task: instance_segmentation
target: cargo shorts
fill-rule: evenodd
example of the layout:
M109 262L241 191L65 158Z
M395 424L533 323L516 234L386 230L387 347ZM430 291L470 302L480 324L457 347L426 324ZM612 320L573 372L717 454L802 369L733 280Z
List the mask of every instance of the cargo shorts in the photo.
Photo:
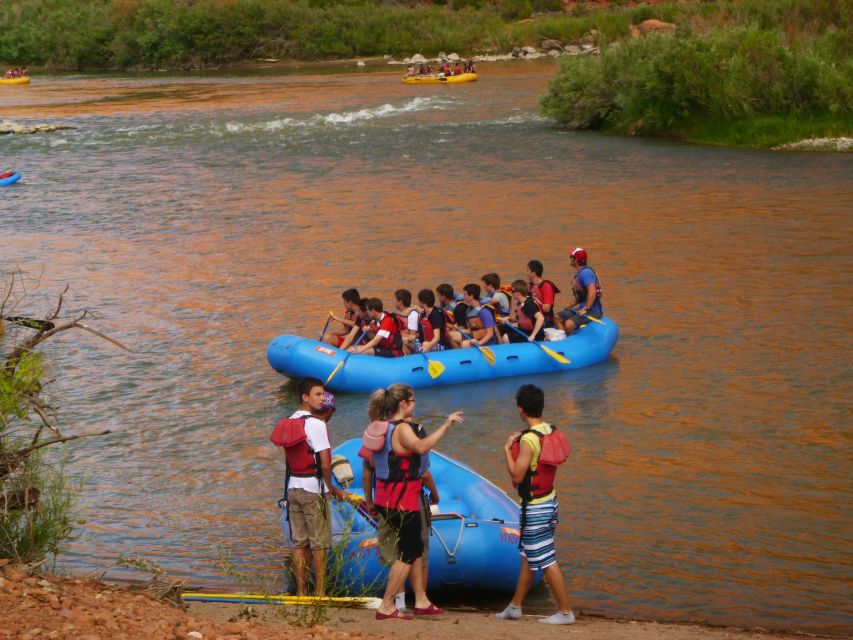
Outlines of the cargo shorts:
M331 516L328 496L296 488L288 490L287 501L292 547L297 548L326 549L331 547Z

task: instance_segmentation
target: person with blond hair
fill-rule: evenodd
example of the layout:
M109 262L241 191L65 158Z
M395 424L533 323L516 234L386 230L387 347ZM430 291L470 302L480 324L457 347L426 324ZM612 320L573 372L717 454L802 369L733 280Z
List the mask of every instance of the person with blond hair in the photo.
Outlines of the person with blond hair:
M375 477L372 501L385 526L392 531L396 542L394 560L389 570L385 593L375 616L378 620L412 618L400 614L396 606L395 598L403 589L408 577L415 591L414 615L419 616L437 615L445 612L430 602L426 595L422 561L424 547L421 516L423 487L423 478L429 467L429 451L435 447L452 425L463 421L462 412L453 412L433 434L427 435L413 420L416 400L413 389L405 384L394 384L385 389L380 389L371 394L368 412L371 421L388 421L383 447L372 455Z

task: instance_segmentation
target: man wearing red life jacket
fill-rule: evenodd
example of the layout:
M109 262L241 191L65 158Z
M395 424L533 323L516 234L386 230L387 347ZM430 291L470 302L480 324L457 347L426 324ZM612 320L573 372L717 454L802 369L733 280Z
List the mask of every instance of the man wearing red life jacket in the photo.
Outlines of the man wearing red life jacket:
M328 495L341 500L345 494L333 485L331 479L331 447L326 423L313 416L322 414L326 400L323 383L315 378L305 378L299 383L300 407L290 418L279 421L269 438L273 443L284 448L287 467L285 482L285 495L291 539L294 576L298 595L308 595L307 588L308 564L314 565L316 596L325 596L325 567L326 549L331 547L331 520Z
M559 608L558 612L538 621L547 624L572 624L575 620L571 609L562 571L557 563L554 541L554 536L558 519L558 505L554 488L556 468L568 455L568 441L550 425L542 420L544 393L540 388L529 384L521 386L516 395L519 416L526 429L511 434L504 445L507 469L513 483L517 487L522 501L520 542L521 568L514 595L508 607L495 617L506 620L516 620L522 616L522 604L531 586L536 571L541 570ZM559 448L559 453L552 453Z
M561 292L552 281L543 279L544 268L542 264L539 260L532 260L527 263L530 293L540 305L545 319L545 327L554 327L554 307L556 295Z
M375 336L368 342L361 346L351 347L348 351L354 354L365 354L383 357L398 357L403 355L401 334L398 322L392 315L384 312L382 301L376 298L369 298L366 304L367 311L378 325Z

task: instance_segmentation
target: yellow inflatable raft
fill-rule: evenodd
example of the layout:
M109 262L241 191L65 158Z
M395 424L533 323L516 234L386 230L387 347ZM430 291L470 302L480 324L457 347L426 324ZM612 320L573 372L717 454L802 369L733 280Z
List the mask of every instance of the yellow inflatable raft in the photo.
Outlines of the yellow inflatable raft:
M31 81L29 76L22 76L24 77L10 78L0 78L0 84L27 84Z
M427 84L454 83L471 82L476 81L478 77L476 73L463 73L463 74L451 76L433 75L424 75L408 76L403 78L403 82L409 84Z

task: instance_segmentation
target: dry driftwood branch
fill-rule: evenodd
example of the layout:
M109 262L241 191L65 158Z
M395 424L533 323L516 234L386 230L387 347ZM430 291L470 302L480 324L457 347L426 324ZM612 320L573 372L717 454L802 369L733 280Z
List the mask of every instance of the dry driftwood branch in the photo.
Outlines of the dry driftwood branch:
M88 313L84 310L79 316L74 319L63 324L58 324L52 329L45 331L38 331L11 352L7 359L7 366L14 366L23 354L32 350L41 343L56 334L74 328L82 329L110 342L132 354L133 350L127 347L120 342L80 322ZM51 321L56 317L50 317Z

